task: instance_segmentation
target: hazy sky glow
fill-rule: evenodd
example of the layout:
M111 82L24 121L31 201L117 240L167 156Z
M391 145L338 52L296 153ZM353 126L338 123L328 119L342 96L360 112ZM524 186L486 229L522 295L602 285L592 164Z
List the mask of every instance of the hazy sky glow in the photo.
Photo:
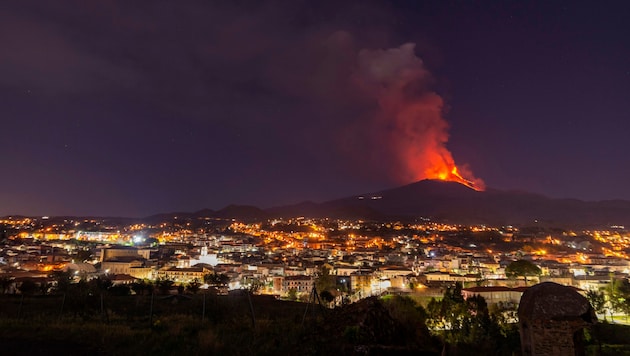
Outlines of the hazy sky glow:
M484 180L488 187L525 190L553 196L586 199L630 199L628 149L630 126L630 48L628 41L630 3L624 1L597 3L573 1L506 2L416 1L284 1L8 1L0 4L0 214L144 216L160 212L217 209L233 202L267 207L307 200L319 201L411 183L425 167L417 159L429 146L444 149L464 171ZM404 83L391 92L391 83Z

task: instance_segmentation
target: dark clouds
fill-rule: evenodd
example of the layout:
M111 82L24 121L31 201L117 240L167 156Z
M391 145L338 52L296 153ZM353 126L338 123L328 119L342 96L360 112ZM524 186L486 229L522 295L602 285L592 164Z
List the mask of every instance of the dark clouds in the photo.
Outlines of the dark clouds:
M25 1L4 3L0 16L0 110L3 131L1 165L7 168L0 179L0 213L145 215L161 211L218 208L229 203L251 203L266 206L310 199L321 200L396 185L383 162L388 159L364 130L379 105L357 87L358 53L362 50L382 50L416 42L415 51L433 77L429 88L444 98L452 133L448 146L457 162L467 163L490 185L538 190L543 193L593 198L614 196L612 189L579 195L587 186L576 183L574 190L567 191L550 157L566 163L567 177L576 176L581 161L597 162L597 156L564 150L575 141L562 139L562 126L582 141L595 123L572 112L573 101L582 95L565 96L599 78L602 91L614 77L616 88L605 99L594 94L592 106L576 105L583 112L601 104L618 111L625 109L617 95L628 89L622 61L607 60L619 49L615 22L587 37L585 46L597 46L599 55L591 54L574 36L584 15L580 8L561 4L484 6L451 2L437 4L387 3L376 1L282 1L144 2ZM603 155L619 157L620 147L602 139ZM602 137L609 131L596 126ZM585 68L580 65L586 61L596 64ZM529 148L547 145L546 151ZM616 132L628 125L620 122ZM584 80L573 80L586 72ZM559 177L555 183L545 176Z
M2 193L9 206L4 213L48 213L143 214L172 209L192 209L237 202L272 204L322 196L333 197L340 176L347 175L341 189L354 190L346 180L355 174L353 165L335 149L346 123L357 119L356 102L348 80L355 57L354 35L340 31L336 19L321 8L311 10L308 2L245 3L221 2L171 3L79 2L13 3L2 16L2 88L9 106L4 127L17 134L5 143L15 156L5 158L6 163L29 162L18 170L22 181ZM80 196L89 197L88 207ZM96 191L113 191L105 196ZM7 184L17 177L6 177Z

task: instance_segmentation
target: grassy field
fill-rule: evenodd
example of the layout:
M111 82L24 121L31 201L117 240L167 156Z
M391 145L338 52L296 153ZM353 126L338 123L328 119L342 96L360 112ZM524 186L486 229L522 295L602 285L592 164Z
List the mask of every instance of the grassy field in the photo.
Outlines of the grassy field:
M587 347L587 355L600 355L604 356L608 355L613 356L626 355L630 355L630 326L617 324L604 323L600 323L595 325L593 329L587 332L587 341L591 342Z

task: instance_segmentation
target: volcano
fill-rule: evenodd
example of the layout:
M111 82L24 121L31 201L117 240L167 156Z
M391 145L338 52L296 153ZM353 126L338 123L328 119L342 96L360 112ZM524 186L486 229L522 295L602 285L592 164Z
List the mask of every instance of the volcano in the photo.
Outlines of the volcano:
M435 180L423 180L396 188L338 199L318 204L310 202L274 208L265 210L271 215L289 217L294 216L366 219L414 219L422 217L437 221L468 224L511 225L531 225L536 224L550 226L583 227L621 225L630 224L630 201L616 200L593 202L574 199L556 199L537 194L519 191L507 191L488 188L483 191L476 190L464 184L451 181Z
M414 221L424 217L432 221L459 224L484 224L492 226L512 225L568 228L572 229L609 227L613 225L630 225L630 200L585 201L574 199L556 199L528 192L487 188L482 191L463 183L438 179L433 180L427 179L395 188L369 193L361 194L319 203L308 202L265 209L261 209L252 206L232 205L217 211L207 209L192 213L163 214L145 218L148 221L161 221L169 217L232 219L238 219L244 221L261 221L273 218L290 218L299 217L345 219L356 219L378 221Z

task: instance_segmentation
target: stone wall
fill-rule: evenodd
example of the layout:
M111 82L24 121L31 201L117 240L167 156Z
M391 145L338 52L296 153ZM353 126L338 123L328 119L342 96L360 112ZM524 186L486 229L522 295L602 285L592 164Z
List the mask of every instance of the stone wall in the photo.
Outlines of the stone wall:
M531 287L524 292L520 302L518 313L521 338L522 352L524 356L533 356L584 355L584 350L582 339L582 329L596 323L596 317L592 307L586 298L581 295L573 288L550 282L546 282Z

